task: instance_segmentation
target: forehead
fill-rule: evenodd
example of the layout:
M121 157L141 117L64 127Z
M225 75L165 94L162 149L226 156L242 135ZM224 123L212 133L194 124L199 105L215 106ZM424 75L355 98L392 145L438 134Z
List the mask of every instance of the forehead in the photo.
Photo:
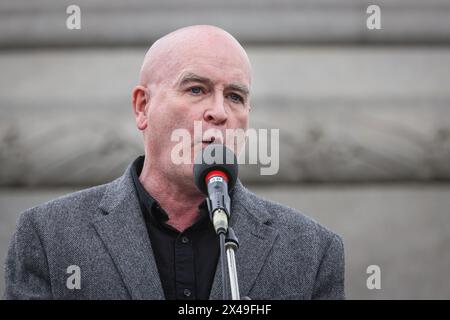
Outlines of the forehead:
M214 84L223 83L241 83L247 86L250 86L251 78L250 70L243 61L228 59L224 59L220 57L200 56L194 56L177 62L172 70L172 77L171 81L174 85L179 84L182 79L189 75L197 75L200 77L208 79Z
M251 67L247 54L243 48L234 37L219 28L208 26L195 26L181 29L171 33L156 41L148 51L141 69L141 83L174 83L180 76L184 72L191 72L200 75L213 81L239 81L250 85L251 79Z
M242 47L234 41L219 36L209 35L211 36L195 37L189 34L189 36L174 40L169 47L165 59L171 59L171 72L176 80L183 72L188 71L209 78L213 77L218 78L221 76L225 78L240 78L235 80L250 82L250 65L246 53Z

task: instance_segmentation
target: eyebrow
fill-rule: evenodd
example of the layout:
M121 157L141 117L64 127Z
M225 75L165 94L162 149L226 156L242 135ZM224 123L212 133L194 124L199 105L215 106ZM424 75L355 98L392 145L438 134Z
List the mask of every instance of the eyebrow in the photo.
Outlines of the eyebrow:
M202 83L206 85L212 86L213 82L208 78L200 76L191 72L187 72L187 73L182 74L178 82L180 87L185 85L188 83L193 82L197 82ZM247 86L243 84L239 83L231 83L226 86L227 89L229 89L241 92L243 95L248 96L249 94L249 90Z

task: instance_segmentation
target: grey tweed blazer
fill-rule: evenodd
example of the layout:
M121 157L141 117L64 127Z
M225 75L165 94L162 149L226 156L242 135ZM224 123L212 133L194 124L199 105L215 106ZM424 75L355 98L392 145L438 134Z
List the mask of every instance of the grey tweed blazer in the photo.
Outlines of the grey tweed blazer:
M132 179L130 165L122 176L112 182L67 195L27 210L19 218L17 228L10 245L5 265L5 299L165 299L157 268ZM248 296L252 299L344 299L344 250L341 238L316 222L291 208L262 199L249 191L238 181L232 196L232 214L230 223L240 241L240 247L236 256L239 284L242 296ZM219 261L209 299L221 299L221 270ZM67 280L72 274L68 267L74 265L79 267L79 288L68 287Z

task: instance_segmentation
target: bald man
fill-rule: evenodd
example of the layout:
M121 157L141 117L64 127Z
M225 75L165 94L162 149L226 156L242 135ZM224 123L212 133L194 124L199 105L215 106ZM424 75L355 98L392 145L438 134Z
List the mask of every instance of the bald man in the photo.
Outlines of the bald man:
M183 129L194 136L194 122L201 123L202 130L213 133L192 141L189 146L193 160L194 152L213 142L226 144L238 154L243 144L223 139L225 130L247 130L249 122L251 77L251 66L246 52L234 37L220 28L209 26L192 26L177 30L156 41L146 53L141 69L139 83L132 92L132 106L137 128L142 132L145 154L132 162L121 177L110 183L73 193L22 212L7 256L5 278L6 282L5 299L222 299L222 287L219 242L209 218L205 198L195 186L193 180L193 161L174 163L172 156L176 143L171 137L174 130ZM265 200L250 192L238 180L231 193L231 224L241 242L236 257L241 296L257 299L344 299L344 254L342 241L340 237L299 212L285 206Z

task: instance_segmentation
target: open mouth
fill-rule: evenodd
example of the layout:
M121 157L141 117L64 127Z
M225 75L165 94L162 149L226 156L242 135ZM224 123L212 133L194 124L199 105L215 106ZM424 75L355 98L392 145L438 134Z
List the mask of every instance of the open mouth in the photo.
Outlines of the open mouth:
M214 143L215 139L216 141L215 137L210 137L212 138L202 140L202 143L204 146L207 145Z
M199 145L201 142L201 144L203 148L213 143L214 143L215 139L206 139L208 140L203 140L195 142L194 143L192 146L193 148L195 145ZM217 144L217 141L216 142Z

